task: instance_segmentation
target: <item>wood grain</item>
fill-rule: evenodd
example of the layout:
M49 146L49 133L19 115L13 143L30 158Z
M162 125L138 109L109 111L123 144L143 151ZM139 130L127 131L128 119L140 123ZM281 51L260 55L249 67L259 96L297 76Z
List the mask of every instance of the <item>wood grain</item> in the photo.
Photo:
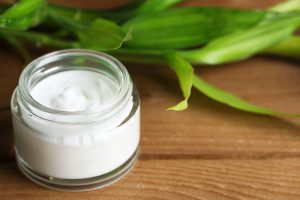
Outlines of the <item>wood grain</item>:
M180 99L181 95L176 77L166 66L134 64L127 63L126 65L140 93L142 101L142 126L141 153L137 164L133 172L120 182L103 190L85 193L64 193L47 190L35 185L21 175L14 164L13 153L13 142L9 103L10 96L17 84L18 78L22 68L22 61L11 51L1 46L0 53L0 200L31 199L49 199L53 200L66 199L85 199L89 200L100 199L198 199L208 200L247 199L279 200L300 199L300 120L253 115L227 107L211 100L194 90L190 101L188 110L181 112L165 111L168 107L177 103ZM197 73L206 80L218 86L234 93L254 103L279 110L300 113L300 63L271 57L256 57L246 61L220 66L210 67L206 66L196 67ZM196 1L187 1L184 5L190 6L197 5L210 5L247 8L263 8L273 4L279 0L254 1L242 0L223 0L217 1L200 0ZM78 1L74 4L87 7L97 7L104 4L100 1ZM110 2L105 6L117 5ZM123 0L116 2L122 4Z
M178 156L192 158L232 158L236 158L292 157L300 155L299 140L300 135L299 120L281 119L250 114L235 110L216 103L205 97L194 90L190 103L190 107L187 111L175 113L162 111L169 105L173 105L180 96L176 80L170 77L158 68L143 67L143 72L147 74L139 73L137 81L137 85L141 82L147 83L140 89L143 102L143 134L143 153L149 156L174 157ZM300 84L300 69L296 63L259 57L247 61L220 67L205 67L199 71L199 74L210 82L230 91L252 102L279 110L300 113L300 88L295 86ZM146 97L143 91L147 91Z
M181 97L176 78L166 66L136 65L126 64L140 92L142 103L142 145L141 158L146 159L153 159L162 158L166 159L177 158L241 158L298 157L300 153L300 135L299 120L280 119L250 114L232 109L214 102L194 90L188 111L174 112L166 111L167 107L176 103ZM280 110L300 113L300 88L294 85L300 85L300 69L296 63L270 58L259 57L243 62L220 67L205 67L198 73L209 81L221 87L229 90L253 102ZM12 132L8 110L9 106L9 98L17 81L19 64L8 61L11 70L15 69L15 74L9 74L3 77L9 79L3 87L7 90L0 102L7 110L2 111L0 115L1 130L0 134L1 140L0 156L8 158L12 155Z
M1 48L0 53L0 58L1 62L0 67L0 159L2 160L7 159L11 160L13 155L13 145L12 128L11 124L10 105L10 99L11 95L17 84L20 73L22 69L22 63L20 59L15 55L8 51Z
M276 199L289 200L295 200L300 199L300 176L299 172L300 164L299 159L276 159L274 160L159 160L139 161L132 173L113 186L102 190L80 193L75 193L57 192L42 188L30 182L18 172L15 164L0 165L0 188L2 191L0 194L0 199L8 199L21 200L25 199L36 200L43 200L47 199L58 200L76 200L83 199L87 200L106 199L117 199L121 200L130 199L192 199L229 200L233 199L254 200L272 200Z

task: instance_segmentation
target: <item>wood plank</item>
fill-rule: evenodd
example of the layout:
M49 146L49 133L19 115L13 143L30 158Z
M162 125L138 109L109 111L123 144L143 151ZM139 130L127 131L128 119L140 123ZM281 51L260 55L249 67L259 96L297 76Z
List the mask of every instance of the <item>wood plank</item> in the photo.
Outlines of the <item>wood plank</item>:
M269 160L175 160L157 160L139 161L132 172L126 177L119 182L102 190L82 193L72 193L58 192L46 189L36 185L25 178L16 168L15 164L10 164L0 165L0 200L12 199L16 200L20 199L42 200L46 199L59 200L71 200L83 199L87 200L106 199L168 199L172 200L187 199L193 199L228 200L236 199L251 200L255 199L264 200L272 200L276 199L293 200L300 199L300 163L299 159L273 159Z
M12 160L14 155L13 152L13 140L11 126L11 115L9 110L3 110L5 111L0 111L0 159L1 161L8 160Z
M191 97L189 110L177 113L166 111L167 107L176 103L180 100L181 96L176 78L165 66L138 65L126 64L140 92L142 100L142 148L141 155L142 159L169 158L255 158L278 157L296 157L300 155L299 140L299 120L281 120L273 118L253 115L231 109L212 101L195 91ZM300 88L295 86L300 85L300 70L297 63L279 59L259 57L242 62L214 67L203 67L199 72L205 79L221 87L233 92L253 102L282 110L300 113ZM11 159L12 151L12 131L9 110L9 99L16 85L22 63L14 54L6 52L3 48L0 53L0 57L4 66L0 68L0 109L0 157ZM192 1L187 3L211 5L224 5L225 1ZM234 6L251 7L248 1L235 2L230 0L227 6ZM256 7L265 6L276 2L272 0L263 2L257 1L251 1Z
M182 157L196 158L211 157L217 158L226 157L240 157L244 158L273 156L277 157L294 156L300 156L299 139L300 135L299 120L281 119L250 114L232 109L212 101L195 91L192 96L189 109L179 113L163 111L167 106L172 105L181 98L175 78L169 78L160 68L152 67L144 67L136 77L138 87L140 82L144 83L140 89L142 98L142 143L143 153L149 156L171 157L176 154ZM300 88L295 86L300 84L300 69L296 63L270 58L257 57L243 62L215 67L205 67L199 72L202 77L215 84L259 105L264 105L279 110L300 113Z
M165 111L167 107L173 105L180 100L181 96L176 78L168 68L164 66L140 65L126 64L140 92L142 103L142 149L141 154L142 158L170 158L174 157L187 158L252 158L275 157L293 157L300 156L300 135L299 120L288 120L254 115L232 109L214 102L194 90L188 111L178 112ZM242 97L258 104L287 111L300 113L300 88L295 86L300 85L300 68L295 63L277 59L257 57L243 62L215 67L204 67L199 72L205 79ZM11 158L12 146L12 134L9 110L9 99L17 81L18 69L11 70L19 64L13 63L14 57L10 57L8 74L1 75L0 83L6 91L1 90L2 96L0 103L3 107L7 107L6 111L0 112L0 145L0 157Z
M17 84L19 76L23 66L22 62L18 57L7 50L1 48L0 53L0 58L1 62L0 67L0 159L11 159L13 155L13 142L11 122L10 107L10 99L11 95Z
M190 101L190 106L187 111L177 112L166 111L167 107L176 103L180 100L181 96L176 78L172 72L164 66L126 64L140 92L142 101L142 138L140 159L132 173L114 185L105 189L86 193L63 193L45 189L36 185L25 178L19 171L13 161L12 147L13 143L9 106L9 100L12 92L16 85L22 63L17 57L3 48L0 52L1 65L0 70L0 200L47 199L57 200L80 199L92 200L105 199L201 199L205 200L254 199L270 200L277 199L292 200L300 199L300 124L299 120L274 118L254 115L235 110L219 104L194 91ZM280 110L300 113L300 72L299 63L284 60L265 57L257 57L247 61L215 67L201 67L196 70L203 78L252 102ZM253 1L245 0L220 0L216 1L206 0L187 1L184 5L209 5L248 8L265 8L280 0ZM104 2L74 0L72 4L95 8ZM107 1L107 7L115 4ZM71 1L63 0L67 3Z
M0 97L0 109L1 111L6 109L9 108L10 99L12 92L15 88L17 84L19 76L21 72L23 65L21 60L15 55L14 55L10 52L4 49L0 49L0 57L1 61L0 68Z

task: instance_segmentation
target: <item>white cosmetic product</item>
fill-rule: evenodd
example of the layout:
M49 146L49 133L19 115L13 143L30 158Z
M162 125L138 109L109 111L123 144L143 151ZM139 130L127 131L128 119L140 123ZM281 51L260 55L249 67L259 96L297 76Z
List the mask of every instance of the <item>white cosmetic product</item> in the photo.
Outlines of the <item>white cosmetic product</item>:
M84 191L102 187L112 183L124 176L131 168L136 160L140 137L140 110L138 94L124 66L114 58L106 54L86 50L77 49L60 51L48 54L33 61L25 68L21 75L18 86L13 95L11 104L12 110L16 156L19 168L28 178L41 185L58 190L75 191Z

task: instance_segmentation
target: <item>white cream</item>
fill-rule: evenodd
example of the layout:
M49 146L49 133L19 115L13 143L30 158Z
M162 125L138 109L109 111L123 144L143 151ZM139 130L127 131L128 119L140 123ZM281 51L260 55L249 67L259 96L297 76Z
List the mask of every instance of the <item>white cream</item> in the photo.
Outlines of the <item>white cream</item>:
M100 117L97 113L88 116L82 115L67 116L69 121L94 121L88 122L68 124L54 122L63 118L59 115L52 115L44 114L36 109L32 109L33 115L38 115L39 117L33 116L21 112L21 118L13 117L16 148L18 154L26 164L31 169L47 176L63 179L84 179L99 176L109 172L119 167L127 161L134 153L137 150L140 138L140 113L139 106L132 117L123 124L122 123L132 111L133 107L133 100L131 96L129 100L122 105L125 107L109 119L98 122L97 118ZM34 100L47 107L55 110L76 112L77 111L94 111L105 105L115 96L118 91L118 87L114 81L103 75L92 71L80 70L70 70L53 74L41 80L31 89L30 94ZM40 117L48 119L40 119Z
M112 80L101 74L90 71L82 70L73 70L69 71L66 71L54 74L44 79L36 85L33 88L30 93L33 98L38 102L47 107L58 110L65 111L86 111L96 109L98 108L112 98L117 91L117 86Z

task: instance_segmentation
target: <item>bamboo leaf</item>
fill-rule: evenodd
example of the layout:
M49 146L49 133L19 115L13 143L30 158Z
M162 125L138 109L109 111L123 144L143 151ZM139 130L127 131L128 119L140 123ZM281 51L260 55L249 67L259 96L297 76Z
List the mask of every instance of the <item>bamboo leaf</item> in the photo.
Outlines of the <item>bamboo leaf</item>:
M185 0L182 0L149 0L145 0L136 10L136 14L148 14L152 12L155 12L159 11L164 10L173 6L183 1Z
M280 12L300 11L300 0L288 0L286 1L285 1L274 6L268 9L271 11Z
M47 34L38 32L28 31L20 31L12 29L2 29L4 30L0 30L1 34L7 35L15 38L21 41L25 41L29 42L39 48L42 47L52 47L60 49L71 48L78 48L80 47L78 43L78 42L66 40L59 39L55 37L53 37Z
M282 41L290 36L296 30L300 23L300 14L297 13L290 16L281 16L275 20L271 20L249 29L224 36L216 39L211 42L203 48L189 51L181 51L179 54L189 61L193 63L204 64L218 64L236 61L245 59Z
M188 106L188 100L190 96L191 92L192 84L193 71L193 67L187 62L176 54L169 54L165 57L165 61L176 74L179 80L180 85L184 98L181 102L174 106L169 108L168 110L171 110L178 111L186 109Z
M285 40L263 51L262 54L272 55L281 56L288 58L297 59L299 60L300 58L300 37L298 36L291 36Z
M239 98L239 97L224 91L208 83L196 75L194 75L193 78L193 86L198 90L210 98L220 103L222 103L234 108L244 111L252 113L259 114L275 116L285 116L296 117L300 117L300 114L296 114L280 112L274 111L270 109L258 106L257 106Z
M0 17L0 28L12 28L21 30L25 30L31 27L38 25L45 17L47 13L47 6L45 0L22 0L7 9Z
M77 29L82 29L86 28L91 25L91 24L96 18L96 16L91 15L86 15L86 13L83 17L83 11L80 9L74 9L66 8L62 6L50 6L49 9L49 16L52 21L57 25L62 28L69 31L70 32L72 32Z
M274 15L274 13L261 11L241 10L225 8L216 8L196 7L190 8L175 8L161 12L151 13L135 17L122 25L123 29L128 30L131 26L133 29L133 40L127 43L126 46L133 48L156 49L175 49L192 47L204 44L214 39L223 35L245 29L256 25L264 19Z
M92 25L88 28L83 30L78 30L77 33L78 36L80 41L81 47L93 49L103 51L112 49L116 49L120 48L123 43L123 42L127 41L131 39L131 29L130 29L126 32L123 31L119 26L112 22L107 20L102 19L98 18L100 19L95 20Z

